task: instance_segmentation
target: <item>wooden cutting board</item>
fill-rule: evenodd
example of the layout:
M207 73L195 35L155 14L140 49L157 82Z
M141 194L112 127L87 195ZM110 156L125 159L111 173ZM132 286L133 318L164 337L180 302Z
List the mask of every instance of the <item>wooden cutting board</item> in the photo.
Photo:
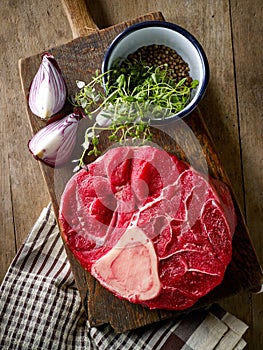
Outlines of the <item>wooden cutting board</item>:
M76 3L63 0L65 7L75 39L58 47L51 48L49 52L54 55L61 69L67 85L69 96L77 91L75 80L81 80L88 82L101 65L106 49L112 40L129 25L137 22L149 20L163 20L162 13L150 13L143 16L102 30L98 30L87 10L84 0ZM117 298L100 286L92 276L84 270L65 246L86 313L92 327L110 323L116 332L122 332L165 319L180 316L184 312L173 312L158 310L153 311ZM231 185L221 163L203 119L197 108L193 113L181 121L175 123L166 128L153 130L154 136L153 141L166 150L191 163L197 169L207 171L214 177L226 183L231 189ZM246 225L233 193L232 194L238 218L238 224L233 239L233 258L227 270L222 284L200 300L193 308L198 308L239 292L244 289L256 292L260 288L262 281L262 272L249 237ZM70 162L64 167L56 170L41 164L42 171L50 194L56 216L58 215L60 197L67 182L73 174L72 169L76 165ZM26 102L31 82L39 67L42 53L19 60L19 66L21 80ZM33 135L46 124L33 115L26 104L29 122ZM84 131L86 126L84 121L80 128L79 139L72 159L80 157ZM109 145L107 136L101 138L101 148L105 150ZM64 109L70 111L71 106L67 104Z

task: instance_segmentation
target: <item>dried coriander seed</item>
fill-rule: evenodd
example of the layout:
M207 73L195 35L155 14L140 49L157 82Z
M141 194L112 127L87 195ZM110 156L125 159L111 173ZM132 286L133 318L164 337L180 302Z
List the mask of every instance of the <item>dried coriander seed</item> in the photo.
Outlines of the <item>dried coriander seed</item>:
M183 78L181 77L186 77L187 79L185 83L186 86L191 86L192 81L193 81L189 74L190 69L187 62L185 62L181 56L173 49L164 45L152 44L154 45L144 46L140 48L133 53L127 56L127 60L132 64L142 62L140 63L145 64L151 66L165 66L170 72L170 76L176 84Z

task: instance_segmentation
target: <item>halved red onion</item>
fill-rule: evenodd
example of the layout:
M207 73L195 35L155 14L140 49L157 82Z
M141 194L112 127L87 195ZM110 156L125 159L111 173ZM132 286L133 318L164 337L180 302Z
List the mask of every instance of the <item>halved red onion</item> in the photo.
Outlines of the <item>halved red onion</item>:
M64 164L69 160L75 146L76 142L76 136L79 120L83 117L78 113L72 113L67 116L61 119L55 121L47 125L34 135L32 139L28 142L28 147L30 151L37 160L39 160L52 167L58 167Z
M31 110L33 114L34 114L42 119L49 119L53 115L60 111L63 107L66 101L67 91L65 82L62 76L61 71L54 57L50 53L45 53L42 57L42 61L38 70L33 80L30 88L29 97L28 103Z

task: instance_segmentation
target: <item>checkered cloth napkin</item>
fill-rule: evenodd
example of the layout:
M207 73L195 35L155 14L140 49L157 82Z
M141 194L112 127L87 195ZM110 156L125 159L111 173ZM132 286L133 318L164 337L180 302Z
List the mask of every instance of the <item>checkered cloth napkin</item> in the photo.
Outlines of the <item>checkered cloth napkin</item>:
M140 350L151 350L155 349L164 350L206 350L215 349L220 350L243 349L247 344L242 338L248 327L241 321L217 305L213 305L209 308L196 311L189 314L176 321L169 321L121 334L115 333L109 325L97 328L90 326L86 318L63 245L51 206L49 205L43 211L11 265L0 288L0 349L11 350L44 350L48 349L53 350L121 350L125 349Z

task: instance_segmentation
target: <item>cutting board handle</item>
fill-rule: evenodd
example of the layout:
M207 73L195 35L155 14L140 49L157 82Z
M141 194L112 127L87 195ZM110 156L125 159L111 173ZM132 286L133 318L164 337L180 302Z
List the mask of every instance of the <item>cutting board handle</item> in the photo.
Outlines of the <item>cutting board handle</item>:
M91 16L85 0L61 0L67 16L72 32L74 38L91 34L94 30L98 30L96 25Z

